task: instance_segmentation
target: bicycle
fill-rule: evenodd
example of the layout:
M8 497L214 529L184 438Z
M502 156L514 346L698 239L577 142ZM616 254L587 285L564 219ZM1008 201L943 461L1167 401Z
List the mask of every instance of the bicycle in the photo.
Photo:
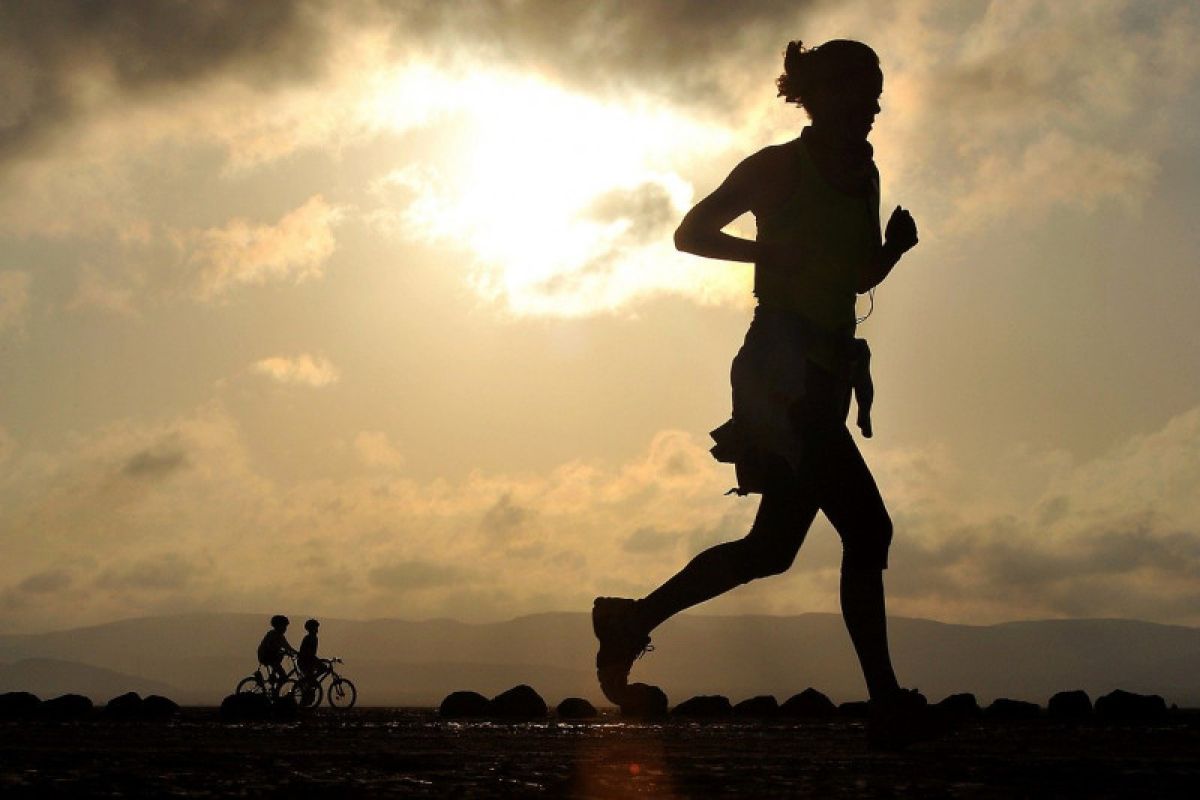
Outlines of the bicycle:
M327 668L322 674L314 678L300 674L284 682L281 687L280 696L292 696L300 708L314 708L320 705L322 698L326 699L331 707L343 710L353 708L357 699L357 691L353 682L337 673L334 665L344 663L341 658L320 659ZM328 688L324 685L327 680L330 681ZM286 693L281 689L286 686Z
M234 692L241 695L246 693L263 695L273 699L282 696L287 696L291 691L286 692L281 691L290 682L294 682L300 675L294 656L287 656L291 663L290 667L285 673L284 677L277 682L272 679L272 670L266 665L260 664L255 672L239 681Z

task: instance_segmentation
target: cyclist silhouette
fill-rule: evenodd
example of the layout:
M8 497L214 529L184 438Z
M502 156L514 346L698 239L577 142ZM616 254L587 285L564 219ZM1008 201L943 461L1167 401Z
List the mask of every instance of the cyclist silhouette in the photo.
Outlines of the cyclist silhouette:
M879 221L879 177L868 138L880 106L884 80L876 52L861 42L836 40L806 50L798 40L786 46L783 74L776 80L779 96L804 108L811 122L795 140L758 151L741 162L716 190L687 213L674 235L677 249L700 256L755 264L756 313L732 367L733 418L713 432L715 458L736 464L739 494L762 493L754 524L744 538L710 547L643 599L596 598L592 622L598 639L597 672L604 694L618 706L629 700L628 674L635 659L649 648L649 633L672 615L754 579L782 573L790 567L818 510L825 512L843 542L840 594L842 612L871 696L871 741L885 745L912 736L926 700L913 690L900 689L888 649L883 579L893 526L873 478L845 423L852 394L858 394L858 426L870 437L869 349L856 338L855 295L872 291L917 241L916 225L907 210L895 208L881 237ZM747 211L757 218L755 241L724 234L723 228Z
M304 626L307 633L302 640L297 657L297 665L306 678L313 680L319 679L329 668L328 664L323 660L317 657L319 620L314 619L308 619Z
M286 638L285 634L290 622L285 615L274 615L270 621L271 629L265 634L258 647L257 654L259 663L270 668L271 681L276 687L286 679L287 672L282 665L284 655L297 655L297 651L291 647Z

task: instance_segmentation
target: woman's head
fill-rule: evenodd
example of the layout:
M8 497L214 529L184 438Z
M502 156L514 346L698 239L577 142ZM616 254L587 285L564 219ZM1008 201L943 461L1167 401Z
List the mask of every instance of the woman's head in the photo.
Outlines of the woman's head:
M776 81L779 96L804 108L815 125L852 138L866 138L878 112L883 79L878 57L871 48L860 42L849 40L833 40L819 46L806 49L799 40L788 43L784 58L784 72Z

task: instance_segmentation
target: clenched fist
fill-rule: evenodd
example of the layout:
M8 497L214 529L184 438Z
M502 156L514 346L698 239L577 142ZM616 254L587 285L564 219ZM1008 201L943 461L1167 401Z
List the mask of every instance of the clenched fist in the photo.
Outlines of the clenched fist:
M892 213L886 226L885 235L886 242L901 253L910 249L918 243L917 229L914 221L910 213L898 205Z

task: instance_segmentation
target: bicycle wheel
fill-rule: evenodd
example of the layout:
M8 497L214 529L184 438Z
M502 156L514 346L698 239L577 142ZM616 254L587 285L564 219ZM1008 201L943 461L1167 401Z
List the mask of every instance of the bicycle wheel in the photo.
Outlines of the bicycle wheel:
M353 683L349 679L339 678L332 682L328 689L327 698L330 706L341 709L350 709L356 704L357 692Z
M289 678L281 682L276 688L274 696L277 699L292 698L298 705L300 698L297 680Z
M287 687L288 694L294 699L300 709L316 708L321 703L323 692L321 684L308 680L295 680L288 682Z
M267 684L257 675L251 675L241 680L237 685L235 692L237 694L260 694L265 695L267 692Z

